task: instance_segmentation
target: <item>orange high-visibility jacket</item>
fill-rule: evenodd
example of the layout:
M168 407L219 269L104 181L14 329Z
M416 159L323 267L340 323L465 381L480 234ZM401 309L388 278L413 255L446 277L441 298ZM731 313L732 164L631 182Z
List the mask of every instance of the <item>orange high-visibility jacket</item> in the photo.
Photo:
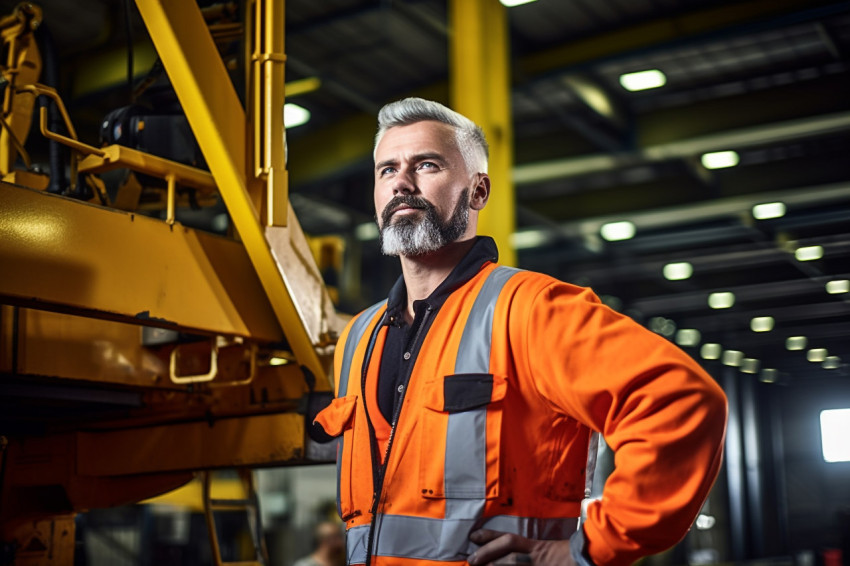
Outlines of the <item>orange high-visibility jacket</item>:
M713 379L677 347L600 303L590 290L566 284L542 274L486 264L479 273L451 294L436 315L416 359L393 429L377 408L376 383L386 328L381 322L387 305L377 304L354 318L341 336L336 353L337 398L316 419L330 436L343 436L337 460L339 513L346 523L348 563L399 564L463 564L476 547L467 537L479 527L508 532L536 539L566 539L575 533L584 489L590 429L601 432L615 454L616 469L607 480L602 498L590 505L581 531L584 556L601 566L629 564L641 556L666 549L685 535L719 471L726 420L726 397Z

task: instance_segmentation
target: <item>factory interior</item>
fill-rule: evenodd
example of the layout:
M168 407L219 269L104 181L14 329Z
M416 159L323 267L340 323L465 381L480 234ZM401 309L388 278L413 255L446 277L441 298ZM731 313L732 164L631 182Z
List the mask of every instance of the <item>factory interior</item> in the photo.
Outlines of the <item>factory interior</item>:
M704 565L835 566L850 564L850 1L818 0L0 0L0 98L0 552L0 565L113 566L255 564L288 566L311 552L313 527L321 521L337 521L335 447L310 439L311 416L332 397L334 345L349 318L385 297L401 273L398 258L382 255L373 199L375 119L382 105L411 95L442 102L481 124L490 144L491 200L478 228L498 242L501 262L595 290L602 302L682 348L718 382L728 398L729 414L721 472L691 530L672 550L643 559L648 566Z

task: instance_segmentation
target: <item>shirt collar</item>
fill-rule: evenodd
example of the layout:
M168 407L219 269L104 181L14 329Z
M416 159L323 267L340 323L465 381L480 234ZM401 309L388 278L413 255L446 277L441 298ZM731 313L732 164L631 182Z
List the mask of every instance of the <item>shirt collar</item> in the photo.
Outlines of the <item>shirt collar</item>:
M496 262L498 258L498 251L494 240L487 236L478 236L475 242L468 252L454 268L443 282L425 299L414 302L414 311L429 306L433 309L439 309L452 292L474 277L487 262ZM402 315L406 307L407 293L403 276L400 276L392 288L388 296L387 321L400 321L405 319Z

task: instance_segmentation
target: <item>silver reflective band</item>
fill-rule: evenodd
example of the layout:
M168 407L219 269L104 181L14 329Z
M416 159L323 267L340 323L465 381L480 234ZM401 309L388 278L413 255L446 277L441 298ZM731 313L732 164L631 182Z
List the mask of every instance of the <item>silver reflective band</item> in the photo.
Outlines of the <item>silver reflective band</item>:
M396 557L440 561L463 561L479 547L467 539L472 531L482 528L520 535L527 538L539 540L566 540L577 531L577 518L552 518L548 519L506 516L498 516L483 520L450 520L392 515L380 515L376 518L377 534L373 546L373 556ZM365 564L369 525L350 528L347 533L347 555L349 564Z
M347 393L348 380L351 368L351 363L356 349L362 339L366 329L380 308L386 304L386 299L373 305L361 313L357 320L353 323L344 346L342 364L339 378L338 397L344 397Z
M446 500L446 520L473 519L482 516L486 495L486 406L475 409L449 414L445 444L444 489ZM474 302L464 327L456 358L455 373L459 374L472 373L485 374L489 373L493 320L497 301L504 284L520 270L500 266L493 270L486 279Z

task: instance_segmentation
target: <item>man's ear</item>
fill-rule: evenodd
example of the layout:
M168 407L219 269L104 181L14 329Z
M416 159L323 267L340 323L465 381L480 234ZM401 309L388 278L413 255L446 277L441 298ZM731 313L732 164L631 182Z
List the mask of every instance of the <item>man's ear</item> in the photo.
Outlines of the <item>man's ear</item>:
M474 180L475 184L472 188L472 194L470 198L470 208L477 210L482 210L485 206L489 198L491 181L487 173L477 173Z

